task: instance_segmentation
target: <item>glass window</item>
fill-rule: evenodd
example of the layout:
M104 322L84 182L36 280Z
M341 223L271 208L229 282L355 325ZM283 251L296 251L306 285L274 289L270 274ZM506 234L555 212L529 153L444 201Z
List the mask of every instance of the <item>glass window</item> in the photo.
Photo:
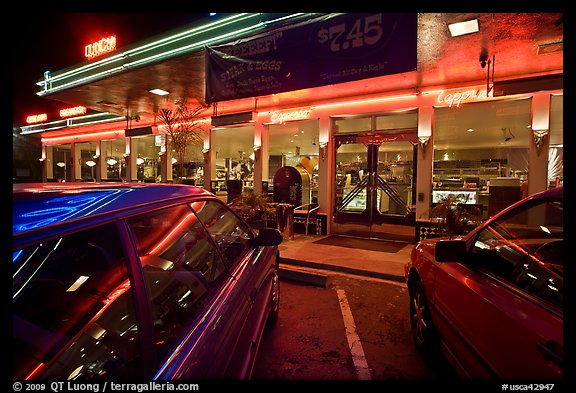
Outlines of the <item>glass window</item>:
M243 180L244 184L251 185L253 181L253 176L254 154L253 150L254 142L254 126L241 126L237 127L230 127L223 129L215 129L211 130L211 145L216 151L216 179L223 180Z
M531 99L515 99L463 104L459 107L450 107L434 108L434 132L433 139L434 151L433 174L433 190L448 190L454 192L463 190L476 192L477 203L483 212L484 219L521 198L520 183L528 177L528 154L531 137ZM495 179L507 177L506 185L510 185L510 192L506 193L505 198L500 195L497 185Z
M114 181L122 181L122 178L125 177L125 165L124 154L126 150L126 143L124 138L120 139L108 140L101 141L101 151L100 158L102 165L106 166L107 171L102 173L106 174L102 176L103 180Z
M53 179L56 181L74 181L74 174L72 169L71 148L71 144L65 144L63 145L57 145L52 147L52 167Z
M360 132L365 131L370 131L373 129L372 124L372 117L368 116L369 117L354 117L338 118L334 120L334 133Z
M104 375L113 378L140 375L138 334L129 281L118 234L115 225L109 224L103 226L29 247L13 253L13 325L14 339L13 344L15 378L22 379L34 372L35 378L65 380L98 378Z
M393 130L412 129L416 129L418 126L418 115L417 111L411 111L404 113L394 113L394 112L381 116L376 116L376 130Z
M549 156L548 171L549 187L553 188L558 186L563 185L563 95L553 95L551 98L550 125L550 133Z
M195 319L211 297L210 289L216 287L225 276L226 268L211 238L188 205L180 205L132 218L130 224L137 241L137 248L139 253L144 275L148 285L150 299L153 306L153 315L157 346L162 356L166 356L181 339L184 330Z
M231 272L236 265L242 260L251 248L251 243L252 235L249 227L242 221L225 205L216 201L204 201L202 202L196 202L192 204L193 209L197 212L199 218L204 224L215 241L222 254L225 258L225 261Z
M269 137L268 182L272 186L274 182L274 177L279 169L285 166L291 166L305 169L308 172L310 180L310 186L304 185L304 189L310 189L312 197L317 197L318 191L319 140L319 121L316 119L311 120L289 121L282 124L273 124L268 126Z
M77 160L80 164L80 176L82 181L94 181L96 178L95 170L96 162L94 158L96 151L96 142L86 142L84 143L79 143L75 144L75 148L78 160Z
M154 183L160 180L161 172L161 165L159 153L160 152L161 140L160 135L151 135L153 136L135 137L131 139L131 155L137 159L135 159L137 175L136 175L138 182Z
M187 142L186 147L182 152L183 164L180 169L180 159L177 155L175 149L172 149L172 158L173 164L172 168L173 172L173 179L177 179L181 178L180 182L184 184L202 185L204 181L204 157L202 151L203 146L201 141L193 140ZM178 175L181 169L182 174Z
M500 277L520 288L536 296L559 306L563 305L563 259L562 254L563 240L563 201L548 201L533 203L504 216L479 233L472 250L473 262L476 266Z

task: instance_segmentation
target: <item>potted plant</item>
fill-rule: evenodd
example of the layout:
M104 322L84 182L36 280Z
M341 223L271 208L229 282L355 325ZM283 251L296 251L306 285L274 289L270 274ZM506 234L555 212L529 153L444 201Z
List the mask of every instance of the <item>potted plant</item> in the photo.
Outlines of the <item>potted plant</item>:
M451 237L455 235L461 235L466 233L479 224L482 220L482 210L475 205L469 205L463 204L457 196L452 194L445 197L438 203L430 209L429 214L432 223L435 223L440 231L440 235L447 235Z
M266 195L250 190L245 190L230 204L231 208L253 228L258 229L266 226L268 221L274 216L275 210L269 199Z

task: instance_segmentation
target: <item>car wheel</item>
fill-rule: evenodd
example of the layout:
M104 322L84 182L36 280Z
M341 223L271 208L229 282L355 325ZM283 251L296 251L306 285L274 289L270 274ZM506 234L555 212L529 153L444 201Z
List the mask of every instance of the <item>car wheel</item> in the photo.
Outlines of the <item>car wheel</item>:
M268 324L274 324L278 320L280 304L280 282L278 274L276 273L273 278L272 286L271 299L271 308L270 313L268 319Z
M439 342L438 337L432 322L429 304L421 281L415 281L410 288L410 321L412 334L416 348L420 352L425 355L430 355L436 352Z

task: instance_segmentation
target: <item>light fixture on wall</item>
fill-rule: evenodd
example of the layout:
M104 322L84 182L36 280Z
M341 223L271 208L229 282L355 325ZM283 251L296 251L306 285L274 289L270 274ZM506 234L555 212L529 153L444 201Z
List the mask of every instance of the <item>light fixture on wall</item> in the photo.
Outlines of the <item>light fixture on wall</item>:
M423 155L425 155L429 144L430 136L422 136L418 137L418 144L420 148Z
M549 131L548 129L542 130L534 130L533 128L532 132L532 136L535 143L536 148L537 152L537 155L540 156L540 155L545 138L549 135Z
M448 25L449 30L452 37L455 37L467 34L474 33L479 31L478 19L473 19L471 20L454 23Z
M326 157L327 151L328 142L319 142L320 155L322 160L324 161Z

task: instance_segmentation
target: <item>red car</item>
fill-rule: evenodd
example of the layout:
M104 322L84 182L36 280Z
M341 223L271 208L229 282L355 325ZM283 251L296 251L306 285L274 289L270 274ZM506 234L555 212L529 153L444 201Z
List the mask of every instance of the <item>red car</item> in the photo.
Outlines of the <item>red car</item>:
M410 262L405 266L405 275L410 297L409 311L413 338L417 349L425 356L443 353L461 376L472 379L488 379L549 381L563 379L563 188L559 187L534 194L514 204L488 219L466 235L451 239L446 237L422 240L413 249Z

